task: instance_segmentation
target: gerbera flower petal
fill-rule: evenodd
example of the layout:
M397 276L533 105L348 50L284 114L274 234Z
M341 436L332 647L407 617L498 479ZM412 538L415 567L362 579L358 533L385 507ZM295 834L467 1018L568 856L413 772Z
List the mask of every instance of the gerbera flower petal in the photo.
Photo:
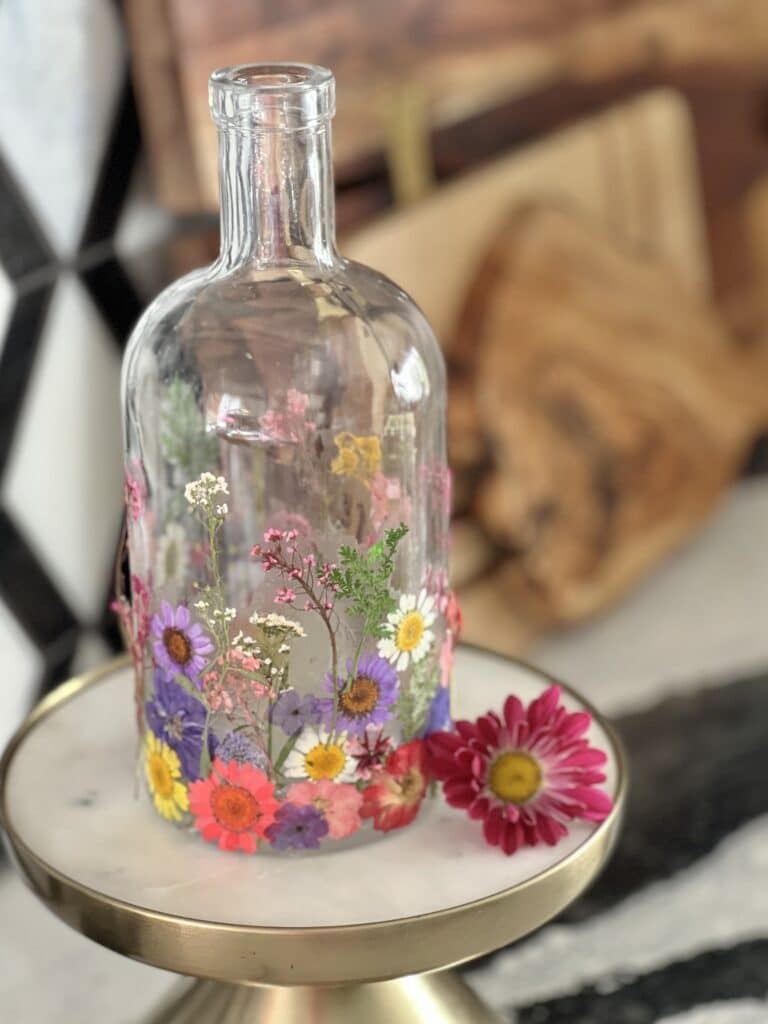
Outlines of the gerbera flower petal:
M608 760L603 752L590 747L582 736L592 720L586 712L569 713L560 703L560 687L551 686L525 708L514 695L505 701L502 719L492 711L473 722L456 721L453 732L438 732L426 738L431 776L441 781L448 804L465 808L470 818L483 821L485 840L511 854L522 845L555 844L566 834L568 820L603 821L614 805L609 795L595 787L606 779L599 769Z

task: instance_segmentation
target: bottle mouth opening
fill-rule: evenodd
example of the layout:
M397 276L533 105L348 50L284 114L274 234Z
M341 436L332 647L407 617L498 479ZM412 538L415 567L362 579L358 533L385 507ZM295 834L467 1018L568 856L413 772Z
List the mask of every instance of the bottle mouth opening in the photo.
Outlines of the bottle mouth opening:
M333 72L323 67L306 64L286 62L242 64L217 70L209 78L209 102L212 118L218 125L252 131L287 131L311 128L331 118L335 111L335 86Z

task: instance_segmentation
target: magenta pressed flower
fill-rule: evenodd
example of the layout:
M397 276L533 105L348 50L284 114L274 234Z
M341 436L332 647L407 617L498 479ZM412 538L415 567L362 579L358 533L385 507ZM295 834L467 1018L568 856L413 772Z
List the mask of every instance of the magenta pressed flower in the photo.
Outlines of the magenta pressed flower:
M152 623L152 632L155 638L154 647L155 658L158 666L169 675L183 674L199 686L198 675L206 665L207 657L213 650L213 645L210 639L199 624L191 624L190 613L186 606L180 605L174 610L167 602L163 600L160 613L153 616Z
M489 845L500 846L508 856L524 845L555 844L567 834L569 821L577 819L599 822L605 819L614 805L610 797L597 786L606 780L602 768L607 755L591 746L584 736L592 720L587 712L569 713L560 703L560 687L552 686L526 707L513 695L505 701L502 717L492 711L473 722L456 721L453 732L438 732L427 738L430 774L442 782L447 803L466 810L470 818L484 821L484 836Z
M274 822L266 829L266 836L273 847L280 850L299 849L316 849L329 831L329 824L322 812L314 806L283 803L276 812Z
M389 662L376 654L370 653L360 656L354 677L348 680L338 680L335 689L331 673L326 674L323 684L323 690L332 696L316 699L315 704L316 712L327 727L332 727L334 715L334 703L338 704L335 722L336 728L352 735L362 735L368 726L381 725L392 717L392 709L398 697L399 683L397 673ZM352 661L347 662L347 671L351 676L353 669Z

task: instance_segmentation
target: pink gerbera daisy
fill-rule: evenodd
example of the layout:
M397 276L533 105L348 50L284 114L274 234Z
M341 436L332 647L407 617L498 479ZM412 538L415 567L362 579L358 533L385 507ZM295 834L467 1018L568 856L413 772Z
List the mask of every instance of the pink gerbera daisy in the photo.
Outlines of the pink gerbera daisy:
M162 601L160 614L154 614L152 621L152 632L155 638L154 652L157 665L169 675L183 674L201 686L197 678L206 664L206 658L213 650L213 645L210 639L199 624L191 625L190 613L187 607L180 605L174 610L168 602Z
M489 845L500 846L509 855L524 845L555 844L568 833L567 823L575 819L601 822L614 806L609 796L595 787L606 780L600 769L606 762L606 754L590 746L584 735L592 720L587 712L568 713L560 703L561 689L552 685L526 709L517 697L508 696L503 709L503 718L492 711L473 722L457 720L454 732L437 732L427 739L430 774L441 781L448 804L465 809L470 817L484 821L484 836Z
M274 796L274 786L263 772L248 764L240 764L235 759L226 764L217 758L208 777L189 786L189 808L195 819L194 824L206 841L218 842L220 849L256 853L259 838L264 838L266 830L275 821L275 814L280 805Z

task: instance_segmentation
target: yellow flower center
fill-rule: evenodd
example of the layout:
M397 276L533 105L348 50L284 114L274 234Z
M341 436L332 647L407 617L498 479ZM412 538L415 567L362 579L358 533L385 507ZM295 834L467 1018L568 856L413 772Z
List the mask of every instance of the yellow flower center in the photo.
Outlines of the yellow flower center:
M540 789L542 778L540 765L530 754L519 751L502 753L491 765L488 782L491 791L501 800L520 805L531 799Z
M304 756L304 766L308 777L315 781L323 779L334 779L344 768L346 761L346 756L340 747L335 744L318 744Z
M159 753L152 753L148 755L147 770L152 791L162 798L167 799L173 795L174 779L170 767Z
M357 676L340 697L339 702L340 709L347 717L360 718L369 715L376 707L379 697L379 686L374 680L363 676Z
M411 652L420 644L425 631L425 621L420 611L412 611L404 616L397 630L395 641L397 648L404 652Z

